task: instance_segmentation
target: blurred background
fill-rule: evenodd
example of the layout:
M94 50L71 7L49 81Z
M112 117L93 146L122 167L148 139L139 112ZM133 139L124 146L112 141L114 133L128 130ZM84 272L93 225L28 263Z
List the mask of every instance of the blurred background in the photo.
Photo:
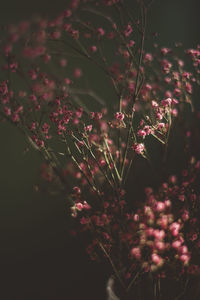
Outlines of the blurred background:
M54 196L50 196L42 192L36 192L34 187L39 181L39 168L41 161L39 154L33 150L26 152L26 144L22 135L12 125L1 122L0 127L0 210L0 271L2 277L0 287L0 299L5 300L40 300L53 299L57 300L68 299L72 300L87 299L105 299L105 270L103 266L91 263L81 246L81 241L70 240L66 233L67 231L64 212L64 199ZM158 33L157 41L163 46L170 47L176 42L182 42L185 48L194 47L200 42L200 17L200 0L155 0L148 15L148 25L149 31ZM1 3L0 16L0 25L8 24L27 19L36 14L53 17L67 7L68 0L51 2L44 0L27 1L23 0L8 0Z

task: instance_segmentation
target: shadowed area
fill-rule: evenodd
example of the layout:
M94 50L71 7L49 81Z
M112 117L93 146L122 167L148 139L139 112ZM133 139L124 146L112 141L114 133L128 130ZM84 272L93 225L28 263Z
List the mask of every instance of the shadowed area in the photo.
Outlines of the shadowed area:
M0 230L1 234L0 259L0 272L3 279L0 291L0 298L4 300L28 300L53 299L57 300L68 299L72 300L87 299L106 299L106 284L109 274L108 268L100 264L96 265L90 261L83 249L83 244L81 240L76 241L68 237L64 211L64 200L57 196L49 196L43 191L36 192L34 187L39 181L39 168L41 161L39 154L31 149L27 152L27 145L22 134L9 124L0 122L0 135L1 139L0 156ZM199 28L200 24L199 13L200 3L196 0L171 0L167 1L155 0L148 17L149 31L153 33L158 32L157 42L164 46L171 47L176 42L183 42L184 48L193 47L199 42ZM67 6L68 1L58 1L54 2L44 1L14 1L10 0L2 2L0 13L0 24L5 25L25 19L29 19L31 15L40 14L47 16L54 16ZM150 47L151 42L147 41Z

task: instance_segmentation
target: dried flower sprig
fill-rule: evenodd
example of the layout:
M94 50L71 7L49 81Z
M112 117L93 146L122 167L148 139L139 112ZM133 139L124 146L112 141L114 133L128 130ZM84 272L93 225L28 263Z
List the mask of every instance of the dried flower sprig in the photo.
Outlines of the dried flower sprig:
M178 58L181 46L174 49L160 48L155 43L153 54L145 50L147 13L150 5L141 0L137 1L138 15L136 19L122 0L95 1L85 0L81 1L73 0L68 9L53 20L39 18L8 27L1 46L2 62L2 77L0 83L0 109L2 120L7 120L18 127L25 135L28 141L44 158L47 164L42 167L42 176L50 182L56 177L60 182L70 204L71 215L77 220L78 231L91 232L91 243L86 247L91 259L107 258L122 286L128 293L147 273L154 280L171 276L200 273L198 259L200 243L198 216L200 196L198 184L199 176L198 143L193 136L199 135L199 127L191 125L190 118L199 122L198 103L194 102L193 89L199 87L200 48L186 50L183 59ZM146 199L136 200L131 197L135 183L132 179L132 167L136 168L139 161L144 161L159 179L154 190L146 187ZM171 171L167 169L174 147L174 142L180 134L179 144L183 145L184 163L188 170L181 166L183 179L172 175L166 184ZM188 65L187 58L192 58L193 71ZM147 182L143 181L141 185L144 189Z

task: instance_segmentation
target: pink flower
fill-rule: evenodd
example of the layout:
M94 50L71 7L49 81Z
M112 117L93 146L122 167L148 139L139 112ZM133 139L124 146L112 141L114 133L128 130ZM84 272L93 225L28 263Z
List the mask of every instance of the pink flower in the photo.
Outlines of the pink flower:
M76 68L74 71L74 77L76 78L80 78L82 75L82 70L80 68Z
M177 249L181 246L182 242L179 240L177 240L173 242L172 245L173 248Z
M150 62L154 59L153 58L152 54L148 53L146 53L144 57L144 62Z
M59 39L61 36L61 32L59 31L55 31L51 33L51 37L54 39Z
M184 254L179 257L181 261L185 264L189 264L188 263L190 260L190 256L186 254Z
M138 214L134 214L133 219L136 223L137 222L139 221L139 215Z
M89 223L91 221L87 218L83 217L80 219L80 224L84 225Z
M123 34L127 37L131 34L133 30L130 24L128 24L126 28L123 33L125 33Z
M132 247L131 254L137 259L141 259L141 253L140 248L136 247L134 247L133 249Z
M151 256L152 262L153 262L157 265L161 265L163 261L163 260L160 256L155 253L154 252Z
M173 98L172 99L172 104L178 104L179 102L177 99Z
M161 49L161 53L164 55L168 54L171 50L168 48L164 47L162 48Z
M105 33L104 29L103 28L99 28L98 27L97 32L99 36L103 36Z
M170 225L170 227L169 228L173 236L178 236L179 235L179 231L181 226L180 227L180 223L174 222Z
M155 246L158 250L162 250L161 251L165 249L165 245L164 242L160 241L155 241Z
M143 143L138 143L140 144L133 144L132 148L134 149L137 154L143 154L143 153L145 149L145 147Z
M182 245L179 249L179 253L182 254L188 254L188 249L186 245Z
M158 107L158 103L157 102L153 100L151 103L152 103L152 108L157 108Z
M0 92L2 95L6 95L8 93L8 89L7 82L6 83L5 81L1 83L0 86Z
M75 205L77 209L77 210L82 211L83 209L83 204L79 202L75 204Z
M165 236L166 235L164 230L155 229L153 233L153 234L155 238L155 239L160 240L162 240Z
M94 126L91 125L87 125L85 128L85 129L87 132L91 132L92 131L92 127Z
M156 112L156 118L157 116L158 120L162 120L163 118L163 114L158 112L157 114Z
M42 55L45 53L46 49L44 46L38 46L34 48L28 47L24 48L23 53L24 57L32 58L32 59Z
M153 133L153 129L148 125L145 125L143 129L146 133L146 135L148 135L152 133Z
M172 175L169 177L169 181L174 184L177 182L177 177L175 175Z
M11 114L11 109L10 108L5 106L3 110L4 110L4 113L8 116L12 115Z
M18 114L17 113L13 113L12 118L11 118L13 122L19 122L20 119Z
M156 202L154 206L154 210L158 212L161 212L165 210L165 204L163 202L159 201L157 202Z
M158 219L157 223L161 226L162 229L166 229L168 225L168 217L165 215L162 216L162 217Z
M172 116L177 117L178 113L178 110L174 108L174 109L171 110L171 112Z
M147 133L146 132L145 130L140 129L139 131L138 129L137 135L143 138L145 137Z
M89 48L91 52L95 53L97 50L97 48L94 44L93 46L89 46L91 47Z
M172 99L171 98L167 98L167 99L161 101L161 103L164 107L169 106L171 105L172 101Z
M80 194L81 193L81 189L79 187L75 186L74 188L73 186L73 190L76 194Z
M148 236L152 236L154 232L154 229L150 227L145 230L145 231L147 235Z
M65 10L63 14L65 15L63 16L67 18L71 16L72 12L70 9L66 9L68 10Z
M135 45L135 41L131 40L130 40L128 45L129 47L133 47Z
M158 126L159 130L163 129L164 127L165 129L165 123L159 123Z
M188 82L185 83L186 91L190 94L192 94L192 85Z
M185 200L185 195L179 195L178 198L180 201L184 202Z
M120 112L116 112L115 114L115 118L118 120L122 121L124 118L124 114Z
M167 208L171 207L171 201L168 199L167 198L164 202L166 207L169 207Z
M66 85L70 85L71 84L71 80L69 78L65 78L64 81Z
M67 64L67 60L63 58L59 60L61 61L59 62L61 67L65 67Z
M189 212L186 210L185 209L182 215L183 222L184 221L185 221L189 219Z
M91 208L91 206L85 201L84 200L83 207L85 210L90 210Z

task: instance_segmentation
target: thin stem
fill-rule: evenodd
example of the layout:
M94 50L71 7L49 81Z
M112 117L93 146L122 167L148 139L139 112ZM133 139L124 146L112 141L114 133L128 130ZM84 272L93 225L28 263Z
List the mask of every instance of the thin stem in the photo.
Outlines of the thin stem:
M123 178L125 163L127 157L129 144L131 132L134 110L133 110L135 102L139 94L141 87L141 85L138 86L139 82L140 69L141 67L143 54L144 48L145 35L146 25L146 10L143 6L143 1L141 4L141 13L143 22L143 26L141 42L140 54L139 58L139 62L136 79L135 88L135 92L133 98L131 109L131 116L129 120L129 124L127 137L126 142L126 147L124 156L122 164L121 173L121 178Z
M141 271L138 271L128 286L126 290L126 292L128 292L137 278L139 276L140 272Z
M114 271L116 275L116 276L118 279L123 288L126 289L126 287L122 279L121 278L117 269L109 254L108 254L106 250L100 241L97 239L99 245L102 250L110 262L110 264L111 264Z
M119 173L114 160L111 152L108 145L106 138L104 138L104 141L110 157L112 163L115 171L116 172L116 176L117 176L119 182L121 182L121 177Z
M179 295L174 299L177 300L178 300L184 295L187 288L187 286L189 282L189 278L187 278L186 281L185 285L183 289Z
M169 139L171 127L172 120L171 119L171 113L169 110L168 115L168 120L169 120L168 124L167 135L165 143L165 147L163 159L163 163L165 163L167 158L167 154Z
M155 280L153 285L154 293L154 300L157 300L157 285Z
M68 152L71 157L72 160L78 168L82 175L84 176L92 190L93 190L100 200L102 200L101 197L100 191L92 184L87 176L80 166L80 165L72 153L70 148L68 145L67 148Z
M112 189L113 187L113 186L109 178L106 173L101 166L98 161L94 153L93 152L91 147L89 143L87 135L86 136L87 144L84 140L84 145L86 146L89 151L89 152L95 161L97 163L98 167L104 176L105 178L108 182Z

